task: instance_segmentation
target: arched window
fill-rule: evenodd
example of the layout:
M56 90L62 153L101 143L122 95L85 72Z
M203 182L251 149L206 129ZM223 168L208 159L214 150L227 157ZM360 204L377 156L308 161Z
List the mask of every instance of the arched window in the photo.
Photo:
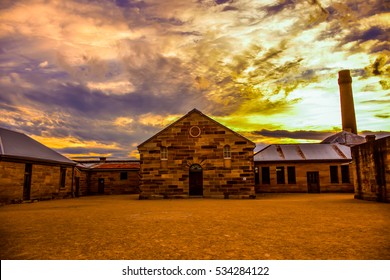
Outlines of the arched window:
M231 157L231 152L230 147L229 145L225 145L224 147L224 151L223 153L224 159L230 159Z
M168 158L168 151L167 147L163 146L161 148L161 160L167 160Z

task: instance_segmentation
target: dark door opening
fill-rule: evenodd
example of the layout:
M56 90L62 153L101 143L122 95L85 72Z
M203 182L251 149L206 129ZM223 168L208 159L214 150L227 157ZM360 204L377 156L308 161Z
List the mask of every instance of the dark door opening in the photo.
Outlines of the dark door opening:
M25 167L24 181L23 196L23 200L30 200L31 196L31 186L32 168L32 164L26 164Z
M104 183L104 178L99 178L98 181L98 193L100 194L104 194L104 186L105 188Z
M308 192L311 193L320 193L319 175L319 172L307 172L307 178Z
M202 168L199 164L195 164L190 167L189 172L189 195L192 196L203 196L203 172Z

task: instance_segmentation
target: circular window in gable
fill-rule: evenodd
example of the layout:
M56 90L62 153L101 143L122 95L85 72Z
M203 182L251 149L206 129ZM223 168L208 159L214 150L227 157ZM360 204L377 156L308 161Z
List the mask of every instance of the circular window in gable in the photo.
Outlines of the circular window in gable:
M201 134L201 129L197 126L192 126L189 131L190 136L195 137L199 137Z

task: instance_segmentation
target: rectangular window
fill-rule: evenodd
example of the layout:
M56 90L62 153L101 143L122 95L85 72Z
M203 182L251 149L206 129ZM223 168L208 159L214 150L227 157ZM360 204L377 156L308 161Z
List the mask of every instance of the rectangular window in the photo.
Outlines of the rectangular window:
M61 167L60 170L60 186L61 188L65 188L66 182L66 169L65 167Z
M127 180L128 178L128 173L126 172L120 172L120 180Z
M165 146L161 147L161 160L167 160L168 158L168 151L167 147L163 147Z
M223 151L224 155L224 159L230 159L231 157L231 152L230 147L229 145L225 145L224 148L224 153Z
M270 184L270 171L269 167L263 167L261 168L262 184Z
M339 183L338 174L338 166L330 166L330 175L331 183Z
M276 174L277 180L277 184L285 184L285 183L284 167L283 166L279 166L277 167L276 168Z
M287 169L288 180L288 184L296 184L296 179L295 166L288 166Z
M350 183L349 170L349 166L347 165L341 165L341 171L342 179L342 183Z

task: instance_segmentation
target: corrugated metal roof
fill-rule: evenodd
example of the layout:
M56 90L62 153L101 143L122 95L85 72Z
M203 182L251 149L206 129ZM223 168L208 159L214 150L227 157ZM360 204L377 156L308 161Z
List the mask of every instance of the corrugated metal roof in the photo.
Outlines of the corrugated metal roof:
M67 164L75 164L75 162L69 159L55 151L40 143L31 138L25 134L2 128L0 128L0 153L1 157L15 158L49 162Z
M306 144L276 144L268 146L254 155L254 161L299 161L322 160L351 160L351 153L349 147L337 144L313 144L310 143Z

